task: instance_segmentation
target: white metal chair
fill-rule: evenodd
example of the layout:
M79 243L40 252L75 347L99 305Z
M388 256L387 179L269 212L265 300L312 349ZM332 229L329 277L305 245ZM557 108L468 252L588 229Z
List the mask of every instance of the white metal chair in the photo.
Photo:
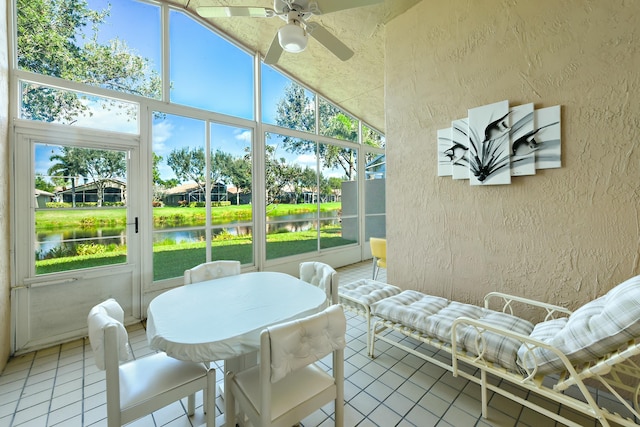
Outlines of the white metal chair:
M370 246L373 258L373 279L376 280L380 268L385 268L385 270L387 266L386 259L386 239L382 238L378 238L370 237Z
M344 423L344 356L346 325L346 319L341 305L335 304L317 314L271 327L262 331L260 338L260 364L241 372L226 372L225 377L225 409L226 425L235 426L235 404L238 403L242 419L247 416L254 427L264 427L269 426L290 427L333 400L335 404L335 426L342 427ZM332 353L332 375L314 363Z
M339 281L338 274L332 267L327 264L319 262L302 262L299 266L299 276L301 280L319 287L326 292L328 304L337 304L339 299L338 291Z
M127 362L120 365L120 361L128 360L130 355L127 332L123 324L124 312L118 303L113 299L109 299L93 307L88 316L89 339L94 354L96 366L102 370L106 370L107 423L109 427L118 427L149 414L183 398L188 396L188 415L195 414L195 393L201 390L205 392L204 407L206 415L206 426L215 427L215 369L209 370L204 364L187 362L171 358L164 353L160 353Z
M241 264L239 261L231 260L219 260L200 264L190 269L184 271L184 284L188 284L200 282L233 275L237 275L241 273Z

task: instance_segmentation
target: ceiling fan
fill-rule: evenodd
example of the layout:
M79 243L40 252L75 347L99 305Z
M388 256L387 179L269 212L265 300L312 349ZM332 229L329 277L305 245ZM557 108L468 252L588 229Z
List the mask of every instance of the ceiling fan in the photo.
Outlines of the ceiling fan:
M273 9L261 7L221 6L201 6L196 8L196 13L205 18L240 17L279 17L287 23L278 30L271 43L264 60L265 64L276 64L284 50L293 54L301 52L306 49L309 34L341 60L345 61L352 57L354 53L351 49L325 28L316 22L308 22L313 15L322 15L343 10L367 6L380 3L385 0L274 0Z

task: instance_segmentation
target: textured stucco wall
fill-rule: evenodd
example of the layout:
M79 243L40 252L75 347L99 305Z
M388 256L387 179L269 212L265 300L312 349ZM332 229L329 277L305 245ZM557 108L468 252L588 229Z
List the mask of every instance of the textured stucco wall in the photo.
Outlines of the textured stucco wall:
M0 372L2 371L9 357L10 349L10 310L9 287L9 183L8 177L9 159L8 126L9 122L8 101L8 73L7 40L7 7L6 0L0 0L0 237L0 285Z
M487 291L499 290L568 306L573 308L602 294L617 283L640 273L640 149L637 142L640 135L640 1L530 0L437 1L425 0L387 26L385 103L388 155L387 227L388 249L388 282L463 301L478 302ZM534 102L536 109L561 104L562 169L539 170L535 176L514 177L511 185L471 187L468 182L437 176L437 129L449 127L452 119L467 117L467 109L506 99L513 105Z

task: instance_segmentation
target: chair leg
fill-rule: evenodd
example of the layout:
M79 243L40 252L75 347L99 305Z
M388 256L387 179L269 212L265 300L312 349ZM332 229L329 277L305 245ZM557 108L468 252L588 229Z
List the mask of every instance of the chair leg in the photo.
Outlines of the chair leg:
M344 401L340 402L339 403L339 399L336 399L334 404L335 406L335 427L344 427Z
M191 416L195 414L195 394L192 394L188 396L187 405L187 413L190 417ZM206 398L206 393L205 396L205 400Z
M225 372L224 383L225 393L224 397L225 407L225 426L234 427L236 426L235 401L234 397L231 391L231 382L233 379L233 372Z
M378 271L377 260L377 258L375 257L373 257L373 272L372 279L375 280L376 280Z
M215 427L215 423L216 417L215 413L216 379L215 368L213 368L208 370L207 377L207 386L205 390L203 395L204 399L203 404L203 408L205 412L205 419L207 427Z

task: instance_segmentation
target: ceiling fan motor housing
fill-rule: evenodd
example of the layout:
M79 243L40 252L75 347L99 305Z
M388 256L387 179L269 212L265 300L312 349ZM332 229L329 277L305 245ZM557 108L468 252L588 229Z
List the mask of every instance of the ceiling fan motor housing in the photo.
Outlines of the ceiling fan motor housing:
M310 15L315 12L318 8L316 2L312 2L308 0L292 0L288 1L284 0L273 0L273 10L275 10L278 15L285 15L293 10L300 12L306 12L306 14Z

